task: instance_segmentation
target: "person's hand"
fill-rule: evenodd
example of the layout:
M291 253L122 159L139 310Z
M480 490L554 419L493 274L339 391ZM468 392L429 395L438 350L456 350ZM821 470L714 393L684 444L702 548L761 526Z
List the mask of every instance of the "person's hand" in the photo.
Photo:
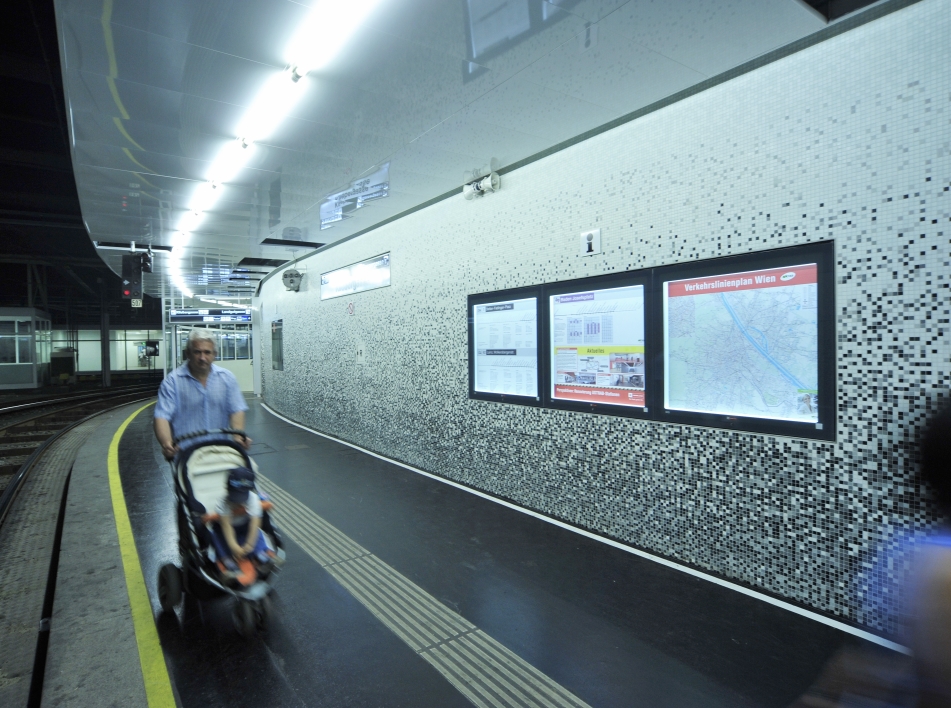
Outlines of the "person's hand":
M161 443L162 451L164 456L166 460L171 460L178 453L180 449L178 445L174 445L171 441Z
M232 547L232 553L237 560L239 560L244 557L246 553L243 547L234 546L236 547Z
M248 448L249 450L252 443L251 437L235 435L234 440L247 450Z

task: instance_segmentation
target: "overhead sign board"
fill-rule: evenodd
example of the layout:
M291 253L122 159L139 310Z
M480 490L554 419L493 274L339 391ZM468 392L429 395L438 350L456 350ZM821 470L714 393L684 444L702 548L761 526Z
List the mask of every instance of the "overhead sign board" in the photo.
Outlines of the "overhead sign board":
M352 182L348 189L328 196L320 204L320 228L325 229L342 220L351 216L353 212L365 206L368 202L388 196L389 184L388 177L389 163L385 163L380 169L373 173Z
M251 322L250 310L243 308L223 309L187 308L185 309L172 309L169 313L169 321L177 323L196 323L205 322L220 323Z

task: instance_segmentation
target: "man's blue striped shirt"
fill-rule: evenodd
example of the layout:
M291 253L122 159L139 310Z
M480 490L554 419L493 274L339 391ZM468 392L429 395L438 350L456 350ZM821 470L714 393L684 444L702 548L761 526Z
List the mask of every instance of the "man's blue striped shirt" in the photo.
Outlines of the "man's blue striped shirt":
M171 424L173 436L180 436L200 430L211 430L229 427L229 420L232 413L249 410L233 373L216 365L212 364L207 380L204 386L191 374L187 362L174 370L162 381L153 417L167 420ZM196 443L209 439L205 437L187 441L184 446L189 447Z

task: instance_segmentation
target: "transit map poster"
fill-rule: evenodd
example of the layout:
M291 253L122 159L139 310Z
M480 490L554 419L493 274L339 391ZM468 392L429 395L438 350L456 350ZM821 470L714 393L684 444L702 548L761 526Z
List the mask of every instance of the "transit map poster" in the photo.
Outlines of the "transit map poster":
M622 287L571 293L550 296L551 400L574 401L632 407L645 407L645 342L644 285Z
M475 305L473 309L473 324L475 360L473 389L477 392L522 396L538 398L537 298L528 298Z
M664 304L664 396L666 409L791 421L818 423L818 338L818 301L817 263L664 282L663 292Z

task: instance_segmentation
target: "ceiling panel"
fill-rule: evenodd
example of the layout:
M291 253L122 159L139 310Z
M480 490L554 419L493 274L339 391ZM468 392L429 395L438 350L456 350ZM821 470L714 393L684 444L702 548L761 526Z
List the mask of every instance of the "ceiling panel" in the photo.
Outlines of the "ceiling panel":
M64 78L72 132L74 173L85 220L93 240L127 241L145 238L162 245L178 244L175 257L157 256L155 273L145 281L147 293L171 295L174 263L198 296L222 289L222 283L208 279L208 267L228 269L247 256L286 260L305 251L261 244L263 238L281 238L286 227L301 228L309 241L333 242L461 186L475 172L507 166L820 29L823 21L795 0L677 0L384 0L328 66L303 78L301 98L273 135L254 144L252 158L221 191L221 196L187 240L175 233L215 157L235 140L237 126L267 80L284 70L288 43L314 4L307 0L112 0L57 0L57 18L64 47ZM369 203L329 229L320 229L320 202L389 163L389 196ZM102 251L104 260L119 271L122 252Z
M580 100L600 106L617 116L638 109L709 77L634 42L627 37L624 28L605 22L599 29L587 49L581 39L563 44L548 55L523 71L521 76L530 81Z

